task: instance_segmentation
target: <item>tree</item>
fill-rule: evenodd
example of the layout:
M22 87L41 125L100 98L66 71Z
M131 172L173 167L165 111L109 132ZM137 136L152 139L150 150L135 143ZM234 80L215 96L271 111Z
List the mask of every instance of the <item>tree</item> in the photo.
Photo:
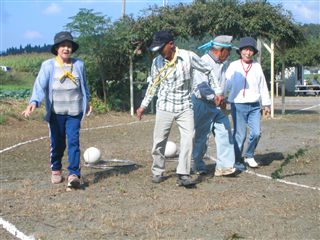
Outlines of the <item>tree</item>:
M277 51L285 52L303 42L304 37L300 27L294 22L290 13L285 11L281 5L274 6L264 1L244 1L232 0L226 1L210 0L197 0L190 4L180 4L170 7L151 7L145 10L143 15L135 19L131 16L126 16L112 24L109 19L91 10L81 9L77 15L71 18L72 22L67 24L67 28L78 34L78 39L80 43L80 53L84 54L88 65L89 74L92 79L99 79L99 81L91 80L90 85L94 87L99 96L101 90L105 102L112 102L112 107L118 105L113 102L128 102L124 92L129 92L128 76L130 59L135 59L136 73L146 72L154 56L147 49L151 42L153 33L162 29L169 29L177 39L186 40L193 39L200 40L212 35L229 34L237 38L247 36L260 37L266 39L272 39L276 44ZM141 78L134 81L146 81ZM126 108L126 103L121 106Z
M77 40L80 45L79 53L84 55L84 59L86 60L88 68L88 81L92 91L96 92L97 95L100 95L98 90L102 90L102 94L105 104L107 101L106 82L107 76L106 78L105 70L107 67L108 59L106 59L106 53L108 50L108 39L106 38L107 34L111 28L111 22L110 18L106 18L105 16L101 16L101 13L97 12L95 13L91 8L90 10L82 8L76 16L74 16L69 18L73 21L69 23L64 27L76 35L78 39Z

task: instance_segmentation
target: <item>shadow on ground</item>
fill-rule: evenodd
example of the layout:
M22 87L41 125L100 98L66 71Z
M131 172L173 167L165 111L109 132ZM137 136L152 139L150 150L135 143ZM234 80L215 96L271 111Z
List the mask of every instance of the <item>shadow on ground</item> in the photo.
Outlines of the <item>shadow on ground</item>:
M260 163L261 166L266 166L270 165L273 161L280 161L284 160L285 157L284 157L283 153L279 152L268 152L270 153L260 154L256 154L255 156L256 160Z

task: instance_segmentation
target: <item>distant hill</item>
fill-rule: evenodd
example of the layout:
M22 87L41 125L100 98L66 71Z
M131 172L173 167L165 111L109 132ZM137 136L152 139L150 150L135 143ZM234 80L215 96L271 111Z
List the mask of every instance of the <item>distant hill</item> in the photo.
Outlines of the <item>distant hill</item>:
M51 46L53 45L48 45L44 44L43 46L38 45L34 46L31 46L31 44L29 44L24 47L20 46L19 48L13 47L9 48L4 52L3 52L0 54L1 56L14 55L28 53L37 53L50 52Z

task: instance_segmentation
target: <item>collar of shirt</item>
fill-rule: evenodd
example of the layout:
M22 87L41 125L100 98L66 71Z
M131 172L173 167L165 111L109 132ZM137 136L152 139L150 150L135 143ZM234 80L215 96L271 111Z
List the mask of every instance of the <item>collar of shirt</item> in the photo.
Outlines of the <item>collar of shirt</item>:
M181 51L177 50L178 51L177 54L177 58L176 62L178 62L178 59L183 60L183 56L184 57L181 53ZM161 59L163 63L163 65L164 65L169 62L170 62L170 61L166 59L161 55L158 56L161 58Z

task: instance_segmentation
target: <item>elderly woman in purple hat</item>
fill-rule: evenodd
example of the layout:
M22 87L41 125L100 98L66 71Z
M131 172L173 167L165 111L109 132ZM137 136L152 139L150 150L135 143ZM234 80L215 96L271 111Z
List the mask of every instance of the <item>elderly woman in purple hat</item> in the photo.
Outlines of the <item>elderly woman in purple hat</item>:
M231 109L234 127L234 141L236 164L239 168L243 168L242 159L242 155L247 132L247 126L249 129L249 138L248 145L244 154L244 162L250 167L254 168L258 167L258 163L254 160L254 153L260 139L261 133L261 109L264 109L265 113L269 113L271 102L264 74L260 64L253 59L253 56L258 52L257 47L256 40L251 37L245 37L240 39L239 50L236 51L240 56L240 58L230 64L226 72L226 81L225 92L228 96L228 100L231 104Z
M80 146L79 142L80 132L80 124L85 115L90 113L92 109L89 105L89 100L90 96L86 81L84 61L76 58L71 58L71 54L75 52L79 47L69 32L58 32L54 38L54 43L50 51L56 56L47 60L42 63L40 70L34 84L31 98L27 107L22 113L25 117L29 117L45 98L46 114L45 119L49 124L51 148L50 154L51 170L51 183L56 184L63 182L62 169L62 159L66 146L66 139L68 147L68 187L75 188L80 188Z

